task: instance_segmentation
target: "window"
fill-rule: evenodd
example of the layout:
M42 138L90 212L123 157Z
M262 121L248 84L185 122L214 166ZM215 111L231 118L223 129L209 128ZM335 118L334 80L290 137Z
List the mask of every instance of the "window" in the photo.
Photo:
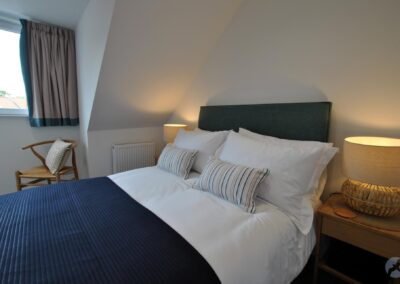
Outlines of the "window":
M19 41L20 35L15 28L11 31L11 29L3 29L0 25L0 115L27 115L27 102L21 68L19 52Z

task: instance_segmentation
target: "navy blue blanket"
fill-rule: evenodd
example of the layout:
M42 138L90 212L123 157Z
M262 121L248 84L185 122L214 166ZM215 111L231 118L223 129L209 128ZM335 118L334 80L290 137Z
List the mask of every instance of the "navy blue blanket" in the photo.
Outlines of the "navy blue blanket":
M186 240L150 211L134 200L108 178L103 177L36 188L0 197L0 283L219 283L218 277L206 261Z

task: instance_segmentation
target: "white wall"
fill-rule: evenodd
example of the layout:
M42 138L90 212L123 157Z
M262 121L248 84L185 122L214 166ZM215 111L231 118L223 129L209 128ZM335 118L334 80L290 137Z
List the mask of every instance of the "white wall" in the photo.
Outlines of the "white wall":
M108 175L112 173L112 145L115 144L136 143L145 142L155 142L156 146L157 156L163 146L163 136L162 127L151 127L149 128L143 128L121 129L113 130L89 131L88 136L90 145L88 154L89 172L90 177L103 176Z
M247 0L242 5L230 25L225 31L205 63L181 104L170 120L176 122L185 121L192 125L196 124L200 105L288 102L327 101L333 102L333 108L330 138L341 148L344 137L358 135L376 135L400 137L400 16L400 1L396 0L369 1L365 0L268 0ZM341 156L338 155L330 169L330 178L327 191L339 190L343 180L340 164Z
M115 0L90 0L77 26L76 31L77 74L78 82L79 116L80 114L80 133L84 148L84 167L87 168L87 164L86 154L88 147L88 128L92 111L93 102L95 97L100 72L103 61L103 57L106 46Z
M229 21L242 0L200 1L175 0L171 1L137 1L123 0L117 1L91 0L88 5L77 28L78 77L79 83L81 134L86 146L89 177L107 175L111 173L111 146L117 143L130 143L146 141L154 141L160 146L162 142L162 126L178 103L202 63Z
M0 144L0 194L10 193L16 191L15 176L14 174L16 170L41 165L41 162L35 157L33 155L30 150L21 150L22 147L32 143L60 137L73 139L78 141L79 145L77 151L77 163L80 176L87 176L83 162L83 147L79 140L79 127L48 127L34 128L30 127L26 117L8 117L0 116Z
M167 120L182 98L210 51L237 9L242 0L161 0L143 1L120 0L116 1L106 48L90 120L89 130L97 130L146 127L160 126Z
M106 46L115 0L90 0L76 28L76 48L79 102L80 127L83 140L87 141L87 132L94 99L98 82L100 72L103 60L103 57Z

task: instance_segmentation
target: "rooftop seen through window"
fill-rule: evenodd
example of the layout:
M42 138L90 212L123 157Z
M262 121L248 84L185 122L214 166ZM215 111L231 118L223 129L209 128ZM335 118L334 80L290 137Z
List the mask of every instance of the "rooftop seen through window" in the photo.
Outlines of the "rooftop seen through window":
M15 114L20 114L27 109L27 103L21 69L19 50L19 42L20 34L0 29L0 112L8 114L13 114L13 110L21 110L19 111L15 111Z

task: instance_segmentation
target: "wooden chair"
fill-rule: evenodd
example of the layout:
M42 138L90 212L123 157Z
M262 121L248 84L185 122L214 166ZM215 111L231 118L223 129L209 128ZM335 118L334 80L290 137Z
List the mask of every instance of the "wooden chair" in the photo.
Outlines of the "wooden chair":
M55 181L57 183L61 181L67 181L61 178L66 175L73 174L73 178L68 180L79 180L78 170L76 165L76 161L75 148L77 147L77 143L73 140L63 139L63 141L67 142L72 144L72 145L69 151L71 151L71 161L72 165L68 166L64 166L60 169L54 174L50 172L45 163L45 159L35 148L35 147L54 143L55 140L50 140L36 143L26 146L21 149L30 149L35 156L41 161L42 165L25 170L19 170L15 172L16 180L16 186L18 191L21 191L22 188L30 186L41 186L46 184L41 182L46 180L48 185ZM23 183L21 179L29 179L30 181Z

